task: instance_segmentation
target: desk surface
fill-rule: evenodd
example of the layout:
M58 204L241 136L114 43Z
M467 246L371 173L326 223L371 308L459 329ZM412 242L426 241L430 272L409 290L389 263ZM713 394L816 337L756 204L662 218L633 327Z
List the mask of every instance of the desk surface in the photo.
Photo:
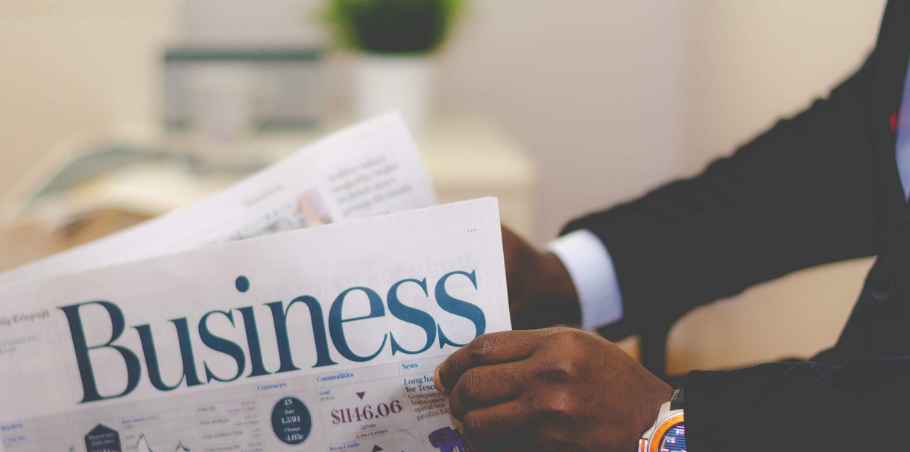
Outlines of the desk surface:
M148 217L112 210L105 210L79 221L74 222L66 228L56 230L36 224L24 224L0 231L0 263L0 272L10 269L96 239L136 224L149 218Z

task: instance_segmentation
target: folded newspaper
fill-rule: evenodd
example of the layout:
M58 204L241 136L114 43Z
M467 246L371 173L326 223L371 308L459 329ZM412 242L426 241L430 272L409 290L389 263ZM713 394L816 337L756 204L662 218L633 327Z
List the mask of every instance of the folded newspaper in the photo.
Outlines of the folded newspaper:
M391 113L346 129L313 144L272 166L199 203L94 242L0 275L0 284L18 280L40 278L186 250L286 230L296 229L436 205L436 195L414 143L401 116Z
M397 116L389 116L354 128L326 140L259 175L208 200L151 223L5 276L0 291L0 434L4 452L103 452L424 451L461 452L467 449L446 402L432 384L436 364L480 334L510 329L497 201L490 198L351 221L357 217L433 204L436 200L410 138ZM338 224L207 246L277 229L301 228L323 221L288 203L301 199L301 191L322 193L322 213ZM370 206L354 208L357 190L371 189ZM255 205L271 196L274 211L263 218ZM339 156L358 146L365 148L357 158ZM278 191L253 192L278 181ZM213 228L211 236L200 233L199 222ZM300 157L326 148L324 155Z

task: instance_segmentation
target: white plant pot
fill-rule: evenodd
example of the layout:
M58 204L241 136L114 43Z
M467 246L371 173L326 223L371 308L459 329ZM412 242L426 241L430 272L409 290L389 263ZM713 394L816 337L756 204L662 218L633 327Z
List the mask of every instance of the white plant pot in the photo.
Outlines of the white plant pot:
M394 110L400 111L413 132L418 133L423 132L430 121L433 83L433 69L432 60L425 56L391 56L361 55L356 62L353 79L354 85L354 111L361 120Z

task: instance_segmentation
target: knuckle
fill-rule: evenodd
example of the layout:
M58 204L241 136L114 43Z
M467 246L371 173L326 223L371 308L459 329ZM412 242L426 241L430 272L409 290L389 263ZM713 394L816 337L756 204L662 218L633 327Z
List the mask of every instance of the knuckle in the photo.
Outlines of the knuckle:
M478 373L473 369L471 369L462 376L462 390L465 397L469 399L475 399L479 394L480 389L482 386Z
M450 408L452 417L460 421L463 421L468 411L465 405L457 394L453 394L449 401Z
M541 412L546 423L563 422L571 420L574 406L571 395L567 390L558 390L550 393L548 397L543 402Z
M467 414L462 422L462 430L465 441L475 450L480 450L478 442L483 443L485 442L484 431L484 423L474 411Z
M576 345L580 337L581 332L577 330L569 328L559 328L553 333L556 342L561 346L566 347L571 347Z
M551 384L564 384L568 383L573 379L577 372L576 368L572 362L564 359L561 359L548 366L542 371L541 376L544 381Z
M479 429L481 424L476 413L472 411L472 412L467 413L464 417L462 424L465 434L475 437L479 433Z
M482 418L475 410L466 415L462 423L462 428L465 439L478 450L480 445L486 446L483 450L491 450L495 449L494 444L491 444L491 433L492 431L488 421Z
M472 362L479 363L485 362L487 357L491 354L495 341L491 335L484 335L477 338L468 345L468 355Z
M525 395L522 399L526 409L532 413L533 413L532 419L539 421L541 413L545 411L545 402L544 398L538 393L536 394L529 394Z

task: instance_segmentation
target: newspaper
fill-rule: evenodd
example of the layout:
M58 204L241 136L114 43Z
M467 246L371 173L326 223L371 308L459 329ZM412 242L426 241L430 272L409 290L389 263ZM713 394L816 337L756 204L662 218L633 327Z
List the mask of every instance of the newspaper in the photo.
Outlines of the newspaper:
M0 284L27 279L44 278L84 269L111 265L281 231L337 222L435 205L437 198L416 147L400 114L390 113L339 132L309 146L278 163L201 202L111 236L0 275Z
M106 452L115 451L194 452L397 451L458 452L466 450L457 422L449 415L447 401L434 389L432 372L443 358L480 334L510 329L498 209L495 199L487 198L309 229L286 232L39 280L25 281L0 287L0 433L4 452Z

